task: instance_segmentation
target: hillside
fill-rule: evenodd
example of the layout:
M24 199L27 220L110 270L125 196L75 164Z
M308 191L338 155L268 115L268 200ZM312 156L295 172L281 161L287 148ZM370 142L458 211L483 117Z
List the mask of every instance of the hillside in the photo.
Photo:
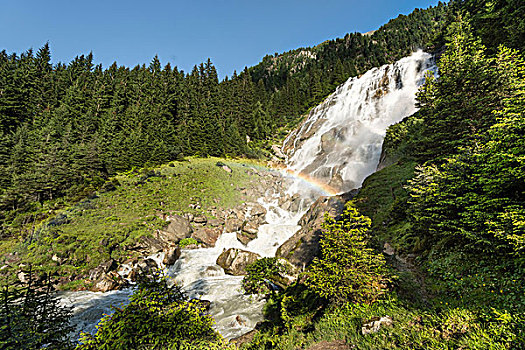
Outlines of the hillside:
M154 60L149 67L93 67L90 56L79 57L68 65L49 65L49 47L19 55L0 54L1 200L3 302L0 307L0 346L38 348L48 343L59 349L165 349L525 349L524 257L525 245L525 62L523 54L523 5L518 1L457 1L398 17L370 34L355 33L311 47L265 57L261 63L219 83L210 60L186 74ZM75 310L76 321L94 331L74 345L68 339L70 313L52 292L52 288L72 290L65 300L88 300ZM99 319L110 299L127 302L111 310L95 332L91 319ZM421 46L432 52L406 56ZM290 134L281 150L274 143L281 141ZM114 291L100 295L85 290Z

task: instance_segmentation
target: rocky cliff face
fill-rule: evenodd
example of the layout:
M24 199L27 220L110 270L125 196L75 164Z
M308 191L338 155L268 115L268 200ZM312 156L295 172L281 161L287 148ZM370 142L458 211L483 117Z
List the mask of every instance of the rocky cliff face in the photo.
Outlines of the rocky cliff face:
M325 213L336 219L342 212L344 208L344 204L351 199L357 194L358 190L354 190L341 195L329 197L322 196L316 200L302 217L299 222L301 229L298 231L278 248L276 256L284 258L296 267L303 270L319 253L319 241L322 234L322 225Z

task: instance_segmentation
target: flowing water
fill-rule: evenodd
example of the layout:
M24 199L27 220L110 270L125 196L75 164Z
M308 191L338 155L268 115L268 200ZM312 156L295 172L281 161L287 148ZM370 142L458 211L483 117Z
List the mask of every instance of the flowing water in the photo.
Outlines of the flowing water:
M373 69L359 78L352 78L343 84L319 106L313 109L303 124L291 133L284 143L283 150L288 156L286 170L281 170L283 176L288 177L286 192L290 195L299 195L299 200L303 203L295 213L279 208L279 199L277 194L258 200L267 210L266 218L267 224L260 226L257 238L244 246L237 239L235 233L223 233L213 248L184 250L178 261L166 271L185 291L190 298L199 298L212 301L210 313L216 320L216 328L226 339L241 335L254 327L262 318L263 299L243 295L241 288L242 277L227 275L215 262L224 249L235 247L251 251L264 256L274 256L277 248L300 228L297 223L307 209L307 205L321 195L331 195L359 187L366 177L375 171L379 160L382 141L388 126L415 112L415 95L418 87L424 80L424 70L434 69L430 55L422 52L418 52L393 64ZM103 313L111 312L110 305L125 304L133 290L127 289L108 293L72 292L64 294L63 303L74 306L75 315L72 321L80 331L94 332L96 323Z

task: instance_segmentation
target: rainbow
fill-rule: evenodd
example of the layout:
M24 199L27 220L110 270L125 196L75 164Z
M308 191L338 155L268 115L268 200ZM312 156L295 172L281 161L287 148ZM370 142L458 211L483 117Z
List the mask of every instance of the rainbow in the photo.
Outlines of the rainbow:
M294 170L287 168L281 169L288 175L295 178L299 179L307 183L311 186L317 188L323 195L328 196L335 196L339 193L335 188L315 178L303 173L294 171Z
M267 168L269 169L278 170L284 172L288 176L298 179L306 183L310 186L315 188L325 196L336 196L340 191L329 185L319 180L304 173L299 172L291 169L283 165L272 168Z
M255 169L275 171L279 171L284 173L288 176L293 178L298 179L309 186L316 189L325 196L335 196L341 192L329 185L319 180L304 173L299 172L288 168L283 164L275 164L272 166L264 166L257 164L246 164L247 166Z

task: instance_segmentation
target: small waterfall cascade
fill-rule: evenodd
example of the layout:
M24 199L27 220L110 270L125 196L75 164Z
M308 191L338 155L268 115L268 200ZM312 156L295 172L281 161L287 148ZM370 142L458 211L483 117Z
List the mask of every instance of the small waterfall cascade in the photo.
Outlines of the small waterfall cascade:
M425 70L436 70L429 54L420 51L393 64L375 68L358 78L351 78L343 84L321 104L312 110L305 121L287 137L282 150L287 155L286 168L281 170L282 176L287 178L281 192L301 203L292 210L290 206L283 206L282 193L271 193L258 202L267 209L266 224L260 226L257 237L245 246L237 240L236 232L223 232L213 248L184 250L178 261L166 269L166 273L179 284L190 298L199 298L211 301L210 313L216 321L216 329L226 338L233 338L241 335L252 329L258 321L262 320L262 307L265 301L258 297L244 295L241 286L242 276L227 275L215 262L224 249L238 248L254 252L264 257L274 256L279 246L300 229L298 222L313 201L323 195L333 195L359 187L366 177L374 172L378 164L383 139L388 126L415 112L415 97L418 87L423 83ZM125 303L132 291L128 289L109 293L71 292L64 295L64 303L74 306L75 314L72 321L77 325L77 330L94 332L96 323L104 313L110 312L109 305L118 305Z

